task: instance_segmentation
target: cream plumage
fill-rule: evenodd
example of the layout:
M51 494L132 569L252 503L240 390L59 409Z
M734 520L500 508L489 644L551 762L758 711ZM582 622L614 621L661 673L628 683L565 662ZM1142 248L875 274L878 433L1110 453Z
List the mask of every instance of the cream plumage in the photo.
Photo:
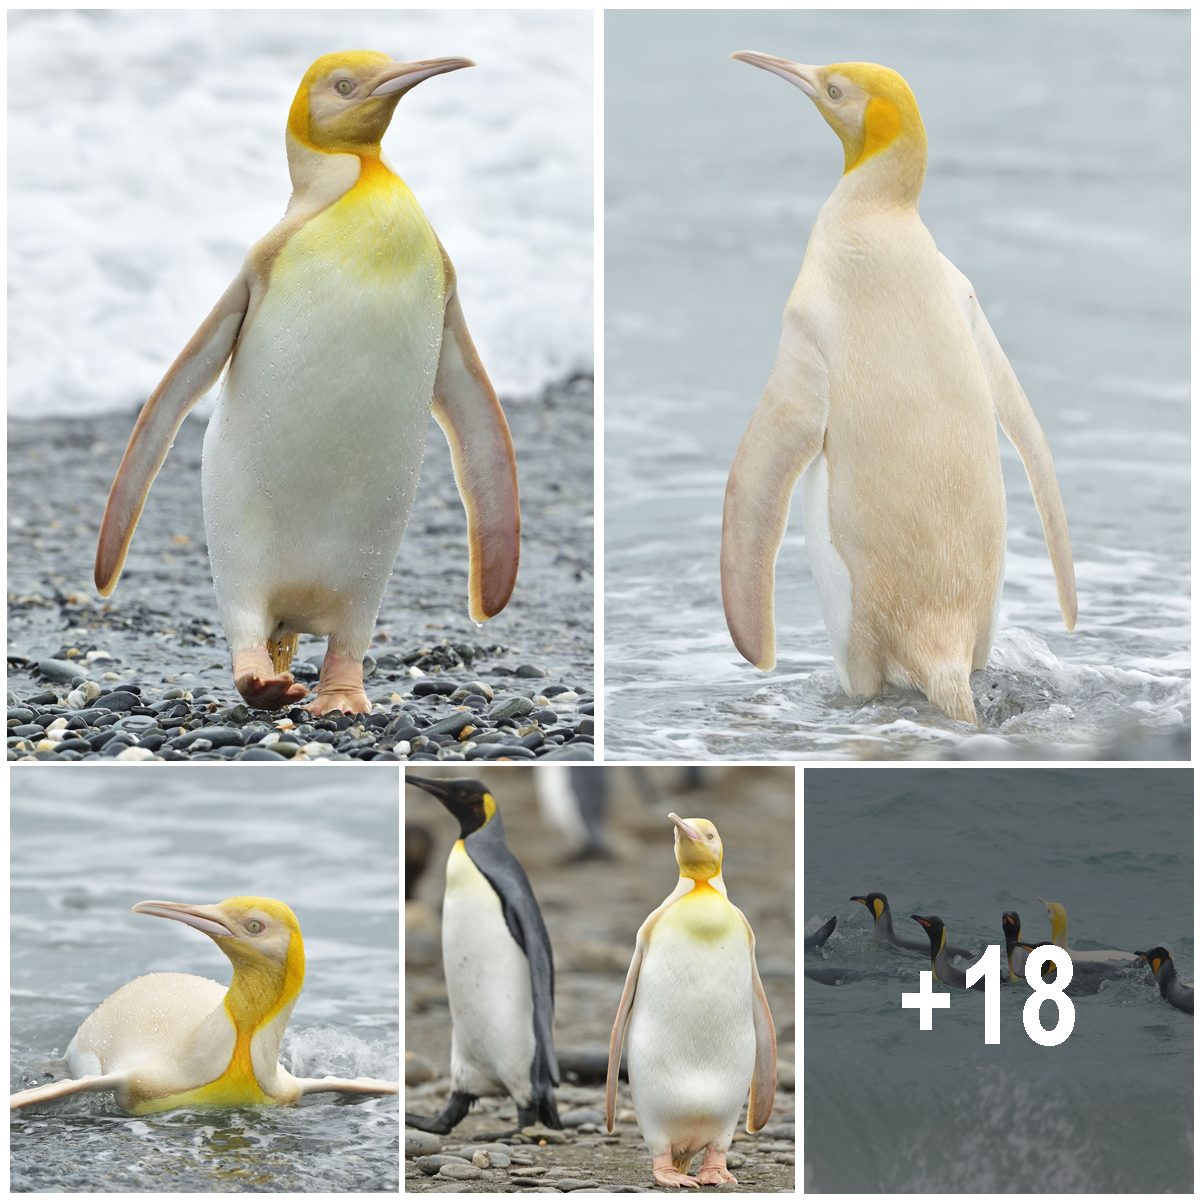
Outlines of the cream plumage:
M997 419L1022 456L1045 531L1067 629L1075 627L1076 597L1069 535L1049 449L1035 416L965 277L940 254L917 212L926 163L926 136L916 103L905 80L888 68L862 63L811 66L744 51L733 57L777 74L808 94L844 144L846 171L817 218L798 279L785 307L782 336L774 370L733 463L726 494L721 556L724 609L734 642L745 657L766 671L775 663L774 568L793 489L802 474L806 543L841 686L851 697L873 697L887 683L919 688L949 716L974 724L976 716L968 678L988 660L1003 577L1006 504L995 427Z
M652 1156L654 1178L660 1185L677 1187L736 1182L725 1162L740 1112L749 1092L748 1132L764 1127L773 1105L776 1073L775 1031L755 962L754 934L742 913L730 902L721 876L722 844L714 824L702 818L683 819L670 813L675 826L675 851L681 874L675 890L642 924L611 1037L607 1084L607 1128L614 1128L616 1088L623 1047L626 1052L630 1087L638 1123ZM696 1178L686 1174L692 1156L703 1149L704 1159Z
M239 691L251 705L272 709L298 702L306 691L287 670L301 632L330 638L312 711L369 711L361 667L416 492L430 408L448 437L467 517L470 548L469 613L478 623L504 609L516 579L520 525L515 464L509 429L465 324L450 261L412 194L383 157L379 145L400 96L430 76L474 65L461 57L400 64L372 51L324 55L305 74L288 117L287 150L294 191L282 222L250 250L242 270L147 402L138 420L110 494L97 549L95 584L105 597L115 589L142 506L181 420L230 362L225 384L206 435L202 474L206 528L219 606Z
M151 901L135 904L133 912L181 921L207 934L234 964L234 974L228 989L205 977L165 972L139 977L107 998L83 1023L67 1048L66 1059L72 1077L11 1095L10 1110L87 1091L112 1091L120 1107L140 1115L180 1107L294 1103L304 1094L325 1091L362 1094L397 1093L398 1083L369 1079L299 1079L278 1064L279 1046L305 978L305 956L300 927L288 905L261 897L233 897L213 906Z

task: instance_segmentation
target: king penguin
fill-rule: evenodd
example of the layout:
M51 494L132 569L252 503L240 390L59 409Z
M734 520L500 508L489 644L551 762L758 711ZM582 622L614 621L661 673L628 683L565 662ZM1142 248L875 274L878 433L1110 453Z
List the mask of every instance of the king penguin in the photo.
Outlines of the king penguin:
M776 1037L768 1003L757 971L754 934L744 915L729 901L721 873L723 851L720 836L711 821L668 814L675 827L675 855L681 875L674 890L642 924L611 1035L606 1100L607 1131L614 1129L618 1068L625 1047L630 1088L639 1127L652 1156L654 1180L662 1187L685 1187L738 1182L727 1169L726 1154L749 1091L748 1133L763 1128L773 1107L776 1073ZM701 1168L694 1178L686 1173L693 1155L704 1150Z
M305 953L300 928L291 908L279 901L258 897L233 897L211 906L147 900L134 906L132 912L184 922L207 934L234 964L229 988L201 976L162 972L139 977L110 996L86 1019L69 1043L65 1058L72 1077L11 1095L10 1109L90 1091L112 1091L118 1104L129 1113L148 1114L181 1107L292 1104L310 1093L397 1094L398 1083L371 1079L296 1079L277 1061L280 1043L305 979Z
M1194 1016L1194 988L1184 983L1178 978L1172 956L1166 949L1160 946L1144 952L1137 952L1137 957L1145 960L1153 971L1162 997L1175 1007Z
M510 1095L517 1104L518 1129L540 1122L553 1129L562 1129L552 1089L561 1082L553 1044L554 968L549 936L526 873L507 845L502 816L488 787L478 780L454 778L435 780L406 774L405 781L430 793L460 822L460 835L448 856L442 920L443 962L452 1021L451 1092L445 1109L435 1117L405 1113L405 1125L444 1135L466 1116L472 1103L481 1096Z
M285 141L294 191L282 221L251 249L235 279L147 401L136 424L110 493L98 540L94 582L105 598L117 584L140 513L181 421L230 363L205 439L202 467L204 517L217 601L240 694L253 707L275 709L299 702L307 691L288 671L301 632L329 638L312 712L369 712L361 668L413 503L431 408L448 439L469 528L469 616L479 624L504 608L515 584L520 528L515 459L507 423L466 327L453 266L409 189L381 153L380 142L400 98L425 78L475 65L462 57L398 63L379 53L358 51L322 56L306 72L290 110Z
M951 964L947 948L945 927L941 918L936 916L924 917L913 914L912 918L926 929L929 941L928 953L930 957L933 976L939 982L956 989L967 990L966 973ZM985 985L982 977L972 985L972 989L983 990Z
M863 904L874 916L874 939L878 944L894 948L918 953L924 956L928 954L929 948L927 941L919 941L900 938L894 931L889 903L886 896L881 893L871 893L865 896L856 896L849 899ZM945 948L948 957L974 958L974 953L967 949L947 944Z
M845 173L816 219L798 279L785 306L782 336L773 372L734 459L726 491L721 550L722 591L728 628L740 654L764 671L775 666L774 572L794 486L803 477L805 541L840 685L854 699L875 697L886 684L918 688L951 719L977 724L969 675L985 666L993 639L1002 584L1006 534L1005 500L996 430L996 419L1022 456L1045 532L1066 627L1073 630L1077 608L1069 534L1049 448L1033 411L966 278L939 252L917 212L927 157L926 135L913 94L902 76L868 62L810 66L751 51L732 57L779 75L808 95L844 144Z

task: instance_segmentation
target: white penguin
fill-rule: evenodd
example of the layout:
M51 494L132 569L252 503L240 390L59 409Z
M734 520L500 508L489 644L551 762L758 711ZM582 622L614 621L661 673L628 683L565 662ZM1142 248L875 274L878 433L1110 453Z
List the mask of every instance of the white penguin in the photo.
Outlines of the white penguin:
M218 604L239 692L252 707L277 708L298 702L307 692L287 671L301 632L329 638L312 712L369 712L361 668L413 502L431 408L448 439L468 522L470 549L469 612L478 623L504 609L514 585L519 553L520 520L513 446L503 413L470 338L456 292L454 269L411 192L383 157L379 145L399 98L424 78L474 65L462 57L403 63L371 51L326 54L308 69L289 112L286 141L294 191L283 220L251 249L239 274L144 406L113 484L98 542L95 577L101 596L114 590L147 494L182 419L232 361L205 437L202 473L205 521Z
M614 1129L616 1092L623 1045L626 1051L629 1082L639 1127L652 1156L654 1181L663 1186L676 1187L737 1182L727 1169L725 1157L749 1091L748 1133L764 1127L773 1106L776 1075L775 1029L756 966L754 933L743 914L730 902L721 876L722 844L715 826L705 819L670 816L675 825L675 853L681 876L675 889L641 926L611 1038L607 1082L607 1129ZM703 1149L702 1169L694 1178L686 1173L692 1156Z
M723 601L730 632L740 653L764 671L775 666L774 566L795 484L803 474L805 537L840 684L851 697L871 698L887 683L918 688L953 720L977 722L969 675L987 664L1003 579L1006 527L1004 494L995 424L997 419L1021 455L1043 523L1066 627L1073 630L1077 609L1070 541L1049 448L1035 416L966 279L938 250L917 212L926 164L926 135L915 100L904 78L888 68L859 62L813 67L750 51L732 57L779 75L805 92L844 143L846 171L816 220L800 273L784 311L782 336L773 372L732 465L725 501L721 557Z
M279 1046L305 979L305 954L299 924L288 905L263 897L232 897L212 906L149 901L134 905L133 912L183 922L208 935L232 962L234 970L229 988L197 975L159 973L138 977L107 998L80 1026L65 1055L72 1077L15 1093L10 1098L10 1110L87 1091L110 1091L124 1110L141 1115L180 1107L294 1104L305 1094L332 1092L352 1094L397 1094L398 1083L371 1079L294 1078L278 1061Z

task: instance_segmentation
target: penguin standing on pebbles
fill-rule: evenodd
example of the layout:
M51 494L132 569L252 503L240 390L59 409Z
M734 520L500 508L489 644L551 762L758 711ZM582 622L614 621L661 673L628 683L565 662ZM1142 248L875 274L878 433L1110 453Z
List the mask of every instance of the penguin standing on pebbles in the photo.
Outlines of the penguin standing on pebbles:
M460 823L460 835L448 858L442 920L443 962L452 1022L451 1093L445 1109L435 1117L405 1113L406 1126L445 1135L466 1116L472 1103L481 1096L511 1095L518 1108L518 1129L540 1122L552 1129L562 1129L552 1089L560 1083L553 1043L554 973L551 945L540 910L523 868L507 846L502 817L487 786L476 779L428 779L406 774L405 781L433 795Z
M776 1044L774 1026L756 965L754 933L743 914L729 902L721 874L722 844L714 824L702 818L683 819L671 813L680 878L675 889L641 926L611 1038L606 1103L607 1129L612 1133L622 1046L627 1052L629 1082L638 1124L652 1156L654 1180L663 1187L694 1187L738 1182L727 1169L726 1154L749 1091L748 1133L764 1128L773 1106L776 1075ZM703 1163L695 1178L686 1173L693 1155L703 1150Z

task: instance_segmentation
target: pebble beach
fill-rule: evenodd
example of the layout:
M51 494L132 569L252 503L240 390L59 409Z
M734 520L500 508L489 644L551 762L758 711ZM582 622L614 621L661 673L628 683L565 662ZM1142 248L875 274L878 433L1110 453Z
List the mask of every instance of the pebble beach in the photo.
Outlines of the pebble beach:
M217 612L206 551L200 492L200 457L205 423L195 416L186 420L151 491L119 585L105 602L92 584L92 565L103 504L137 412L9 422L8 761L84 760L411 761L593 757L592 382L578 374L530 398L503 402L516 445L523 519L522 564L509 608L481 628L466 613L468 559L466 525L445 440L431 422L418 496L363 669L372 713L314 719L301 707L275 712L248 709L236 691ZM324 650L324 640L303 636L292 669L298 680L314 688Z

